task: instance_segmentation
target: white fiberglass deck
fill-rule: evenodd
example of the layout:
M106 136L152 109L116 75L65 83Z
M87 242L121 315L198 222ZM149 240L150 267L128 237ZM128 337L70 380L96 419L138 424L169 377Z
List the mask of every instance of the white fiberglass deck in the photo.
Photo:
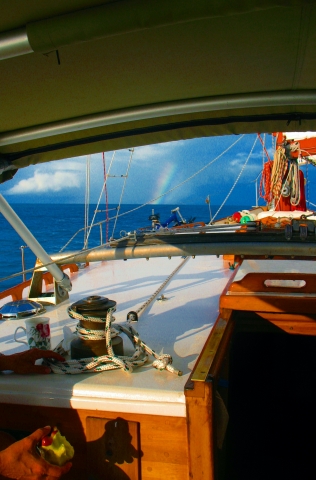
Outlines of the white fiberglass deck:
M137 368L131 373L116 370L99 373L85 373L77 375L60 375L56 374L24 376L12 374L0 374L0 402L9 403L136 413L177 416L185 416L184 386L210 331L213 326L218 314L219 297L232 272L224 267L222 258L207 256L188 260L165 287L163 293L167 300L161 302L154 300L140 318L134 327L139 333L142 340L158 353L172 354L174 367L183 371L183 376L179 377L167 371L158 371L152 367L153 357L144 367ZM58 306L48 306L43 316L50 318L52 341L52 349L62 340L62 328L68 325L73 331L77 322L68 317L67 307L80 299L93 295L105 296L117 302L117 309L114 315L117 323L124 323L128 312L139 308L157 289L183 260L182 258L155 258L148 261L144 259L95 263L77 273L72 277L73 287L69 300ZM16 327L24 324L24 320L5 320L0 322L1 345L0 350L4 355L24 350L25 346L14 341L13 336ZM124 341L129 347L129 340L122 335Z

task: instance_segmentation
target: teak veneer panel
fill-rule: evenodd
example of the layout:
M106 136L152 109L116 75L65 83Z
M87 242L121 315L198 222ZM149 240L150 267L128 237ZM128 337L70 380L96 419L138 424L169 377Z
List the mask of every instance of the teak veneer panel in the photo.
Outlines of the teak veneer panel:
M165 477L171 480L189 480L187 431L186 418L135 414L124 414L117 412L109 412L23 405L0 404L1 411L0 422L0 430L9 430L19 432L32 433L35 429L48 425L56 425L75 448L75 455L72 468L68 474L64 476L65 480L76 480L88 478L89 439L94 442L96 438L92 437L91 418L96 419L99 423L98 430L101 436L101 431L107 422L120 418L132 425L133 447L141 451L140 460L136 459L135 465L128 465L123 468L130 468L130 480L160 480ZM103 480L104 476L94 478L95 480ZM111 480L116 480L120 477L111 476ZM139 432L138 441L136 437L135 431ZM138 475L132 473L134 468ZM136 466L140 461L140 467ZM116 464L119 468L121 464Z
M86 422L87 433L86 437L87 443L87 463L89 466L89 474L93 474L96 478L107 478L111 479L128 477L136 480L140 480L140 460L142 453L140 448L139 425L137 422L129 422L121 418L112 419L108 419L93 417L87 417Z
M277 295L265 296L261 295L259 294L247 295L228 295L220 297L220 312L224 309L235 310L240 310L258 312L264 312L287 313L285 312L296 313L313 314L316 310L316 298L304 297L284 296L282 297Z
M287 312L299 314L313 314L316 310L316 275L312 274L298 273L282 273L268 272L258 273L248 273L240 280L234 282L234 278L223 292L220 298L220 310L228 309L261 312L285 313ZM293 280L301 280L305 281L305 285L300 288L296 288L278 285L274 287L265 285L266 280L278 280L282 281Z
M308 294L316 292L316 275L312 274L298 273L286 273L266 272L262 273L256 272L258 273L247 273L241 280L231 283L229 289L230 292L268 292L293 293ZM301 288L281 287L283 286L271 287L265 285L265 280L304 280L307 284Z
M260 316L284 331L290 334L298 334L316 336L316 315L305 315L284 313L282 314L267 312L257 312Z

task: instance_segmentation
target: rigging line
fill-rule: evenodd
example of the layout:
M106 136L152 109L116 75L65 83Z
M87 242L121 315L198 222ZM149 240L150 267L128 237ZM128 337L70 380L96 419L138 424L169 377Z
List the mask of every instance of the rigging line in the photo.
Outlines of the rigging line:
M94 226L94 222L101 199L105 185L105 183L104 183L98 200L96 209L94 210L94 214L90 225L86 227L88 230L87 234L86 235L86 240L85 245L87 245L90 234L93 226Z
M43 268L45 268L51 265L56 264L56 261L51 261L51 262L39 265L40 266L33 267L14 274L12 274L8 276L0 278L0 282L2 282L22 275L28 273L32 273ZM84 248L78 251L79 252L72 253L65 257L63 257L63 260L74 259L78 256L79 256L83 253L88 253L96 250L103 247L107 247L111 245L110 241L94 247L88 248ZM127 236L120 239L121 241L126 239L126 240L130 239L130 238L127 234ZM74 263L76 262L71 262Z
M101 200L103 192L106 188L106 178L105 178L98 200L94 213L93 217L89 226L87 226L88 230L87 234L86 235L86 246L88 241L93 225L94 227L94 222Z
M244 135L238 136L237 140L233 142L230 146L219 155L210 161L207 165L203 167L185 180L162 194L132 209L125 212L119 214L115 217L108 218L108 221L130 214L162 198L168 194L172 192L186 183L199 174L211 165L220 158L238 143L246 135L242 134ZM71 239L64 245L60 251L61 252L68 246L75 237L82 229L75 233ZM93 226L101 225L105 221L100 221ZM110 166L111 167L114 156L113 157ZM109 177L109 171L108 174Z
M104 191L105 195L105 201L106 213L105 217L106 223L106 229L105 227L106 233L106 242L108 241L109 223L109 213L108 196L107 181L106 164L105 153L103 152L102 156L103 166L103 170L105 185Z
M112 155L112 156L109 167L107 176L109 176L111 170L112 164L113 164L116 153L116 151L114 151Z
M108 210L108 212L113 211L118 209L118 207L114 207L112 208L108 208L107 212ZM103 213L107 211L105 210L98 210L97 214L98 213Z
M244 134L240 136L239 136L235 142L234 142L225 150L222 153L212 160L206 165L185 180L180 183L179 184L160 195L150 200L145 203L134 208L126 212L124 212L118 215L118 218L125 215L129 214L142 208L160 199L183 185L199 174L220 158L222 156L226 153L238 143L244 136Z
M121 207L121 203L123 198L124 193L127 179L131 164L134 151L134 148L133 148L129 150L131 151L130 156L126 172L124 179L123 185L120 198L119 201L119 205L117 210L117 214L115 218L112 234L111 238L113 238L117 222L117 220L119 215L118 214Z
M300 152L303 153L307 154L309 156L313 156L313 152L312 154L309 150L303 149L300 148ZM311 150L315 150L315 146L313 146L312 148L311 146ZM306 157L306 155L301 155L304 157Z
M152 302L154 300L167 284L174 276L184 265L189 259L190 257L186 256L180 263L164 281L152 295L138 308L136 312L138 315L139 318Z
M309 198L310 198L309 180L309 165L307 162L305 171L306 181L306 190L307 196L306 194L307 199L306 199L308 204L310 204Z
M265 152L263 147L262 152L262 168L264 168L265 158ZM266 137L265 138L265 134L264 133L263 145L261 146L264 146Z
M263 149L264 152L269 162L270 161L271 161L270 157L267 150L265 146L265 142L262 138L260 133L257 133L257 135L262 145ZM264 136L265 138L265 133Z
M94 222L101 199L104 190L105 191L106 190L106 186L107 176L104 176L104 181L100 194L94 214L90 225L88 220L89 214L88 216L88 211L86 212L85 229L85 247L89 246L88 245L88 241L93 225L94 227ZM89 175L89 185L87 181L86 188L86 192L91 189L90 188L90 161L89 164L89 174L87 172L87 176ZM115 155L115 151L112 156L110 167L111 168ZM105 164L103 164L104 171L105 173Z
M221 205L213 217L213 221L224 205L234 189L240 178L251 156L258 139L258 137L256 137L254 143L250 152L241 170L234 183L226 197Z
M87 230L89 225L89 208L90 188L90 162L91 156L89 155L87 156L86 165L86 182L85 203L85 214L84 223L85 227L84 240L84 248L87 248L89 235Z

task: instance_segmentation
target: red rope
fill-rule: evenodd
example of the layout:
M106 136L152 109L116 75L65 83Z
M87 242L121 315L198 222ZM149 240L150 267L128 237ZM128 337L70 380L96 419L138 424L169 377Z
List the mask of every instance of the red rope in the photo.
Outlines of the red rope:
M265 163L262 172L259 190L259 194L261 198L263 198L268 204L272 201L271 180L271 175L273 163L273 161L269 160L269 161Z
M265 153L268 160L268 161L272 161L271 160L269 156L268 152L262 139L260 133L257 133L259 139L263 147Z

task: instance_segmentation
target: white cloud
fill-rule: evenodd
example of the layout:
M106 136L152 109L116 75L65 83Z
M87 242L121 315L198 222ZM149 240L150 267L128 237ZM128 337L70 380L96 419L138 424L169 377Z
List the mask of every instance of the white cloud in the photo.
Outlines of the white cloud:
M156 158L168 155L169 158L171 152L175 149L178 149L186 142L182 141L173 141L175 142L170 142L153 145L144 146L140 147L136 147L133 156L133 160L137 161L138 160L149 160L154 157Z
M61 191L66 188L78 188L80 185L80 180L79 175L69 171L58 170L50 173L46 173L36 170L33 177L21 180L10 189L6 191L6 194L31 194L45 192L56 192Z
M47 172L48 170L55 171L61 171L65 172L69 171L74 172L72 171L79 172L83 172L85 171L85 167L86 157L78 157L76 161L75 159L69 160L61 160L52 162L48 162L37 167L36 173L37 172L43 173L41 172Z

